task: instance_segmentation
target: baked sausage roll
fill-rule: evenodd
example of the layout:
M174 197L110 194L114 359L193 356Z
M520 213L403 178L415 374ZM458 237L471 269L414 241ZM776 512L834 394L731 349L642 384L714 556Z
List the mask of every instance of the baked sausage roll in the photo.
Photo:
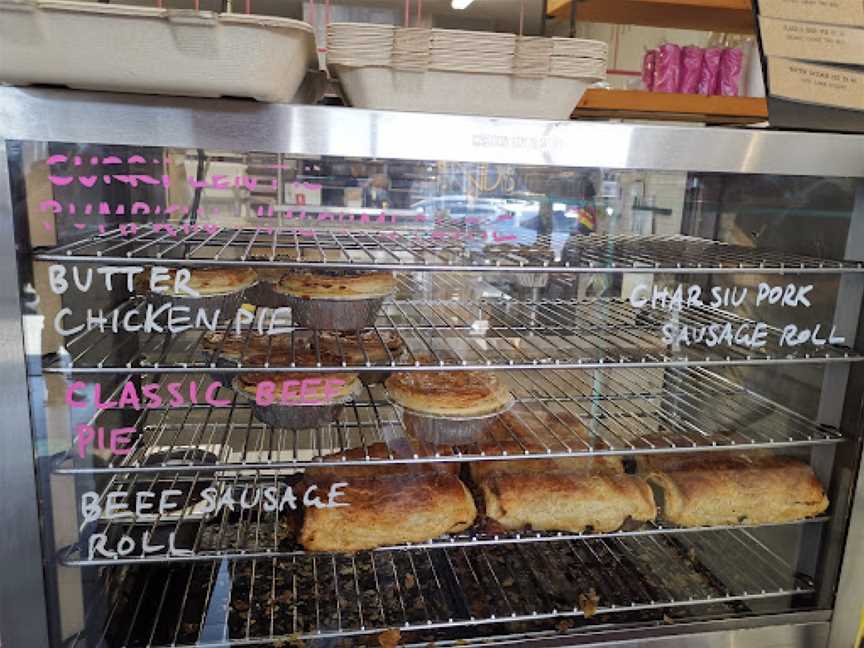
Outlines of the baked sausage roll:
M335 508L306 508L298 542L308 551L352 552L411 542L421 542L449 533L457 533L470 527L476 518L476 508L470 492L458 478L446 472L423 475L324 480L311 482L318 486L319 492L328 492L333 482L343 481L348 484L341 488L342 496L338 499L339 503L348 505Z
M656 518L656 507L651 489L644 480L628 475L605 472L547 472L543 473L507 473L489 476L479 484L485 505L485 516L507 530L517 531L527 528L537 531L566 531L578 533L590 528L597 532L610 532L618 529L629 519L645 522Z
M662 491L662 518L673 524L686 527L748 523L757 524L789 522L821 514L829 507L829 501L818 479L809 466L801 461L785 457L756 457L745 459L740 456L689 462L678 467L648 473L647 479Z

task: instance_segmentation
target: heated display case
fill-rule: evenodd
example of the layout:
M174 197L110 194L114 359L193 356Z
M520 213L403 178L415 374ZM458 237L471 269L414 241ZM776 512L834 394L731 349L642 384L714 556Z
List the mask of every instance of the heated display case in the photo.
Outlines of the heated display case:
M0 533L0 633L5 647L95 647L526 644L851 646L856 634L862 592L861 407L861 305L864 292L864 139L853 136L655 126L493 119L3 87L0 91L0 188L3 340ZM281 404L260 399L266 381Z

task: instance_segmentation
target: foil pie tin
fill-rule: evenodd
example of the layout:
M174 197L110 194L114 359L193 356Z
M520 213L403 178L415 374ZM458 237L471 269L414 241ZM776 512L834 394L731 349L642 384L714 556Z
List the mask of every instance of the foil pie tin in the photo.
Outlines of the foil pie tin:
M288 405L276 404L265 406L257 404L254 397L241 389L235 380L232 385L237 394L248 401L255 417L260 421L275 428L302 429L321 427L335 421L346 404L352 400L360 390L358 382L358 388L346 396L328 403Z
M319 330L354 331L372 326L386 297L378 297L366 299L348 300L322 299L305 299L289 295L282 295L292 310L294 324L304 327Z
M483 435L493 422L496 417L510 410L516 401L512 401L504 407L492 413L476 416L454 417L425 413L409 409L390 401L402 422L408 435L418 440L436 445L458 445L478 442L483 440Z

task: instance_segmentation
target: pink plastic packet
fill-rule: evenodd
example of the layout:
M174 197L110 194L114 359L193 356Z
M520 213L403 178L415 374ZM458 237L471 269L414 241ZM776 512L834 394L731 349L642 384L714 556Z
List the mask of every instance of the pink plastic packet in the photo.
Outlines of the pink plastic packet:
M677 93L680 84L681 64L681 50L680 46L673 44L667 43L659 46L656 58L655 71L653 87L653 91L660 92Z
M739 48L727 48L723 53L720 64L719 81L719 94L723 96L738 96L739 92L739 86L743 65L743 51Z
M698 94L707 96L717 94L719 82L720 63L723 54L724 48L709 48L704 50L704 54L701 74L698 86Z
M654 79L656 63L657 50L649 50L644 54L642 65L642 82L645 90L652 91L654 84Z
M682 52L681 71L681 76L679 92L687 94L697 94L699 83L701 77L704 55L704 49L694 46L688 46L683 48Z

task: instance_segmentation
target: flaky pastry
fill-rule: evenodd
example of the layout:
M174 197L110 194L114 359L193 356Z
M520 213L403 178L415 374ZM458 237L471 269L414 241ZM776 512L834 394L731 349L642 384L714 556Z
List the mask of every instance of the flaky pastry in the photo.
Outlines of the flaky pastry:
M532 529L536 531L563 531L580 532L589 527L598 532L608 532L620 528L628 518L639 521L653 520L657 513L651 490L646 482L634 476L604 472L595 473L577 472L548 472L544 473L515 473L490 476L480 483L480 488L485 502L486 516L508 530Z
M342 478L314 481L320 490L327 491L334 480L346 483L342 490L344 495L338 500L348 506L333 508L306 508L299 543L308 551L353 552L409 542L421 542L449 533L456 533L471 527L476 517L476 508L470 492L458 478L447 472L436 472L431 474L365 478Z
M234 266L230 267L190 268L190 278L186 285L202 297L232 294L248 288L257 282L257 273L251 268ZM167 272L171 279L163 284L167 289L161 293L173 297L190 298L191 296L184 292L174 292L174 279L177 269L172 269Z
M347 363L353 365L364 364L368 361L373 364L389 363L391 359L398 357L401 353L405 343L396 331L385 331L380 333L375 330L364 332L359 338L356 334L348 333L327 332L320 335L319 344L322 351L337 357L344 357Z
M422 414L446 417L461 417L482 416L500 411L512 403L513 398L508 389L492 371L432 371L398 372L390 376L385 383L388 391L394 402L405 408Z
M392 273L380 272L333 274L308 272L293 272L283 276L275 287L277 292L302 299L344 300L348 301L388 297L395 289L396 283Z
M647 474L647 479L661 490L663 519L671 523L685 527L745 523L760 524L789 522L821 514L828 508L829 501L818 479L809 466L801 461L785 457L728 457L718 460L707 457L701 461L694 461L666 470L656 470Z

